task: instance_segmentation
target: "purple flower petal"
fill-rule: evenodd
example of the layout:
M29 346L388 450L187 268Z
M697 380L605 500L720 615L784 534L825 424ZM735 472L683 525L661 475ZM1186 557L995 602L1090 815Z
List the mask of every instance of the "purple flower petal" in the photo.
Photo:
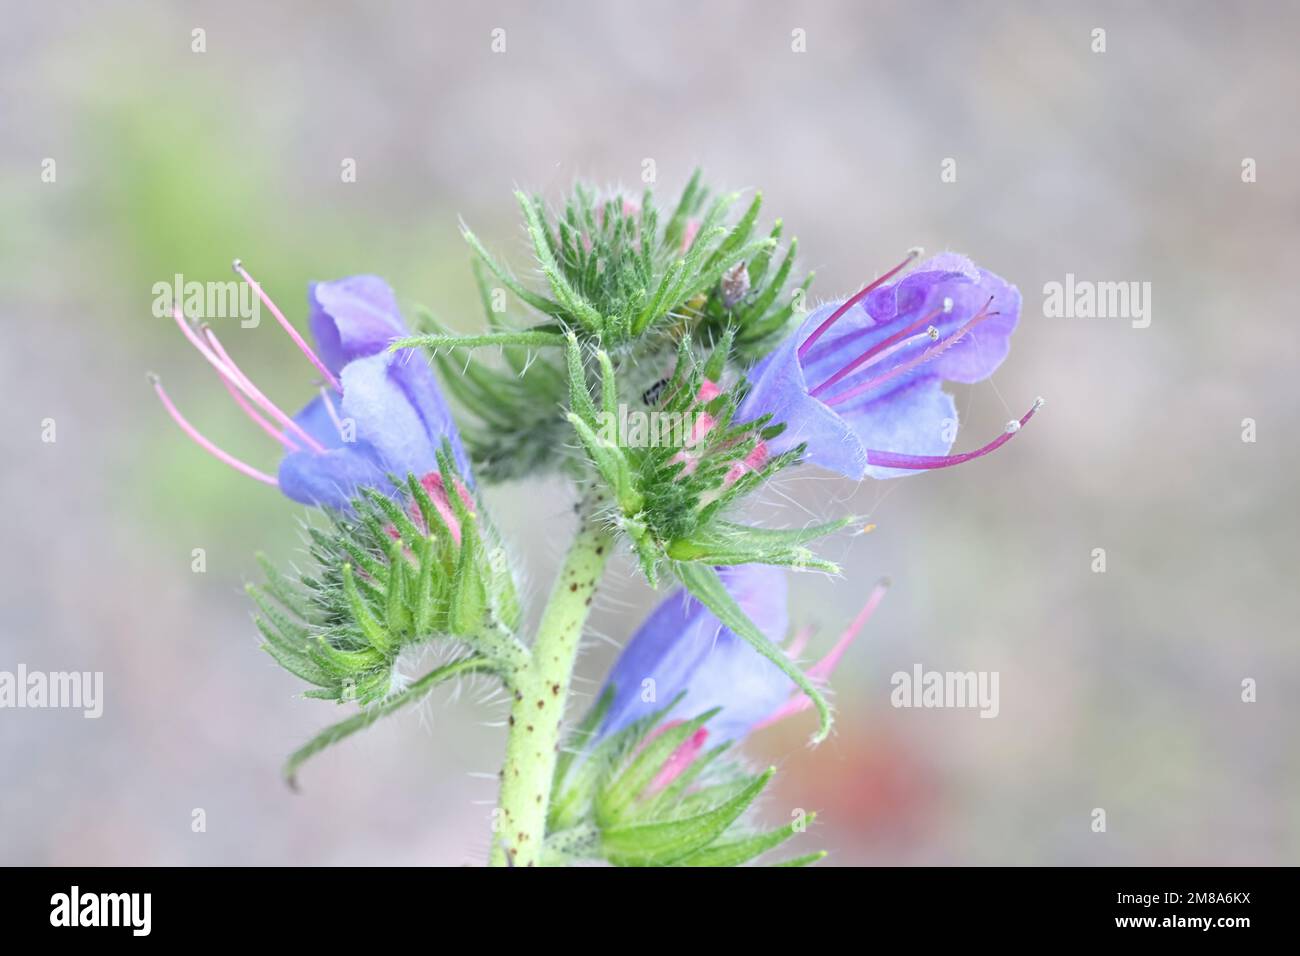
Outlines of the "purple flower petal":
M324 397L318 396L296 414L291 417L299 425L313 438L328 449L340 447L344 444L338 428L335 424ZM331 394L329 400L333 402L336 414L338 406L338 397Z
M780 454L802 443L807 443L807 461L820 467L852 477L860 477L867 465L866 453L849 423L833 410L811 395L796 351L803 337L797 334L789 337L750 374L751 389L738 409L737 421L752 420L770 413L774 423L784 423L786 430L766 444L771 454ZM812 313L800 331L805 333L815 327L835 306L827 306Z
M711 744L740 738L787 701L795 685L745 641L721 625L713 614L680 589L660 604L631 639L611 671L606 686L614 686L615 698L601 725L601 736L613 733L667 705L678 693L687 692L678 709L682 715L694 716L716 706L723 709L708 725ZM772 641L783 640L788 627L785 574L781 569L763 565L743 565L718 571L740 606Z
M951 449L958 429L958 415L953 398L943 390L939 378L931 376L915 379L881 396L865 396L840 408L843 420L848 421L863 449L886 449L899 454L933 456L946 455ZM900 469L883 468L868 464L864 472L867 477L883 479L905 476L914 472Z
M468 457L465 452L450 409L437 382L436 375L423 356L413 349L393 354L388 376L401 390L422 421L428 441L436 453L445 437L449 442L457 469L470 486L474 484Z
M738 420L752 420L766 413L788 427L768 446L776 454L805 442L809 462L856 479L895 477L913 472L868 466L868 451L927 456L943 455L951 448L956 431L955 405L941 390L942 381L976 382L990 375L1007 356L1022 302L1015 287L960 255L947 253L928 259L900 281L878 288L841 315L801 357L800 346L842 303L827 303L810 314L797 331L750 372L751 391L741 405Z
M278 478L281 491L289 498L302 504L343 509L354 499L360 487L386 487L385 469L377 463L378 456L369 444L358 443L319 454L305 451L290 453L280 463Z
M312 283L309 287L310 318L309 322L320 356L328 368L337 375L344 366L353 360L383 351L394 339L408 334L408 329L399 312L394 294L388 284L377 276L359 275L332 281Z
M295 418L305 429L330 450L323 454L296 452L285 456L280 469L280 488L291 499L305 503L344 508L363 485L392 492L386 474L423 476L438 469L437 454L444 437L451 443L456 467L467 482L472 481L469 465L450 414L430 367L418 356L383 352L349 362L340 373L343 394L337 405L338 419L352 440L345 442L322 397L315 398Z

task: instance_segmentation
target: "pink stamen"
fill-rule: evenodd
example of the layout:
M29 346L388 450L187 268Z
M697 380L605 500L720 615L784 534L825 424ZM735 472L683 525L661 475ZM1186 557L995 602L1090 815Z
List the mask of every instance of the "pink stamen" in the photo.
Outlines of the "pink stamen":
M929 361L954 345L976 326L999 313L987 311L993 300L991 297L979 312L949 336L928 349L876 376L828 399L824 403L829 406L835 406L877 388L883 384Z
M797 631L786 648L785 653L793 659L799 656L807 645L815 630L810 626L804 626Z
M913 337L912 335L946 311L941 307L924 315L903 329L872 347L808 393L814 398L862 367L873 365L914 341L919 341L933 337L925 333Z
M901 263L872 282L848 299L817 327L813 332L798 348L798 358L803 359L814 343L840 318L870 293L906 267L921 254L921 249L911 249Z
M973 451L956 455L944 456L921 456L907 455L871 450L867 451L868 464L875 466L913 470L920 470L950 467L988 454L1007 442L1032 418L1035 412L1043 406L1044 402L1043 398L1038 398L1024 416L1017 420L1010 421L1002 434L982 447Z
M344 427L327 388L322 386L319 391L320 396L330 418L341 438L343 437Z
M207 344L200 347L219 373L288 430L292 432L317 454L323 454L327 449L292 418L277 406L259 390L228 354L211 328L205 325L202 330ZM197 338L177 311L177 320L194 342Z
M277 479L254 468L225 452L206 438L183 417L163 388L158 376L150 373L150 382L168 414L186 434L193 441L216 458L243 474L274 487L278 487Z
M230 370L212 350L204 340L200 338L182 312L179 306L173 306L173 316L174 320L191 345L224 377L232 376Z
M823 682L828 679L850 645L881 603L890 584L885 580L875 586L869 596L866 603L825 656L805 672L812 681ZM757 730L804 711L812 706L811 700L801 692L789 700L753 729Z
M890 583L886 580L877 583L870 594L866 603L829 651L816 663L809 668L806 673L812 680L823 681L829 678L852 642L878 608L888 589Z
M258 391L235 365L210 329L205 328L206 341L198 335L183 314L178 306L173 306L173 317L176 323L189 342L213 367L227 386L234 386L278 420L285 423L300 434L314 450L320 451L324 449Z
M232 265L234 270L254 291L262 302L270 311L295 344L316 368L335 391L343 392L340 383L264 291L243 266L241 260L235 259Z
M220 381L236 403L247 416L271 437L291 451L300 451L301 447L295 442L264 419L248 402L238 389L224 376L219 376Z

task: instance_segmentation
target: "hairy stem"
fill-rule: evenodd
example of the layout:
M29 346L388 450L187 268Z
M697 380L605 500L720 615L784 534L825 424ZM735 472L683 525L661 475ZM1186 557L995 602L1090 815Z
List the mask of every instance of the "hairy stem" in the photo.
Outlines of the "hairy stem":
M592 516L598 501L592 499L579 508L579 526L540 621L529 663L514 677L508 739L497 812L494 817L492 865L534 866L541 858L549 800L570 680L583 630L596 589L611 550L612 537Z

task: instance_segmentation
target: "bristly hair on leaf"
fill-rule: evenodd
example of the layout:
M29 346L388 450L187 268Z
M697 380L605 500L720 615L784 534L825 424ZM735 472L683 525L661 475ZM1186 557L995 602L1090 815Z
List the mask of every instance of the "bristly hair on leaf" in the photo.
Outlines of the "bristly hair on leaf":
M585 346L606 351L625 377L631 369L644 370L643 392L664 377L680 344L709 349L727 338L724 360L741 370L771 349L799 318L811 275L796 283L793 277L797 240L781 248L783 227L779 219L765 235L758 228L763 196L756 193L741 213L733 213L739 194L712 195L696 170L670 211L660 209L650 190L637 197L615 192L604 194L579 182L561 206L552 211L539 195L515 194L544 287L536 290L494 257L471 230L463 232L475 256L474 269L488 328L480 334L456 335L424 315L417 334L393 343L393 348L423 347L430 352L454 401L467 413L462 430L479 476L490 481L510 480L568 467L569 430L565 422L565 362L559 353L571 333ZM501 349L501 363L483 363L470 352L487 348ZM532 315L505 316L508 298Z
M593 469L611 492L615 510L611 519L626 535L650 584L655 585L663 562L706 561L712 564L768 563L835 573L839 567L815 557L804 545L853 523L853 516L791 532L748 527L729 518L739 501L784 469L800 461L803 449L798 446L780 455L763 455L762 445L782 432L767 416L740 424L733 419L744 392L743 380L724 391L713 381L723 371L735 335L728 329L714 349L701 355L684 338L679 344L674 372L647 392L621 386L622 375L609 354L599 349L586 358L576 336L570 335L567 353L571 410L568 417ZM623 411L640 405L656 424L646 436L629 436L622 431ZM597 378L599 401L593 398L587 381ZM666 431L677 440L660 441Z
M743 820L776 771L772 767L755 774L731 756L726 743L706 750L693 749L689 741L705 740L709 722L718 712L716 708L685 720L673 716L683 702L681 694L661 709L602 739L596 733L614 691L609 689L571 736L556 768L548 814L545 855L548 862L562 864L601 859L618 866L736 866L751 862L807 828L816 817L813 813L770 831L754 831ZM775 865L805 864L821 857L813 853Z
M246 587L258 610L254 620L264 640L263 647L282 667L313 686L303 696L360 704L359 714L325 730L291 757L285 772L291 783L299 765L309 757L423 695L436 684L467 673L493 673L508 686L529 655L514 633L521 615L513 578L494 531L464 499L469 494L454 471L449 445L439 452L440 472L423 478L389 476L391 495L366 487L347 511L327 510L325 525L305 525L308 550L316 568L293 581L259 554L266 583ZM398 657L410 647L443 641L459 656L409 684L397 679Z

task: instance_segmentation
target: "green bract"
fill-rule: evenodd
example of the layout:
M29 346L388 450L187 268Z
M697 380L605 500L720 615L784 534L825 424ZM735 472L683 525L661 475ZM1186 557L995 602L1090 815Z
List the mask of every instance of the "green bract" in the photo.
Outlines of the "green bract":
M674 722L666 719L672 705L592 745L592 736L612 695L607 693L569 740L557 767L548 818L544 855L547 862L562 864L597 859L619 866L734 866L751 861L807 828L816 814L796 814L790 824L770 831L755 831L743 819L774 773L773 767L755 775L727 756L727 744L716 747L693 759L685 769L673 768L672 761L678 750L718 712L712 710L688 721ZM825 855L817 853L787 861L782 865L811 863Z
M261 610L255 621L264 639L263 648L287 670L315 686L303 696L356 702L367 708L358 718L331 728L292 757L286 771L290 779L303 759L408 702L441 681L472 672L496 673L508 682L528 653L513 634L519 623L519 603L504 552L476 510L469 510L459 493L446 496L453 516L445 520L419 480L413 475L401 484L397 500L368 488L349 513L329 512L329 527L307 527L315 571L303 574L296 585L259 555L267 579L264 585L246 588ZM395 669L399 655L408 648L442 640L461 654L456 660L404 686ZM444 452L441 478L449 489L459 485Z
M797 240L780 249L780 221L764 236L756 231L762 196L757 194L739 218L730 216L737 194L711 198L696 172L670 214L661 214L649 190L635 203L618 194L598 201L593 191L579 184L561 210L550 214L540 197L516 193L546 289L537 292L491 255L472 231L464 235L476 254L475 271L489 327L483 334L456 336L426 316L421 334L394 342L394 348L424 346L435 355L448 390L474 420L461 426L482 477L502 481L570 465L566 450L573 438L562 417L552 413L566 401L565 362L553 349L564 348L569 332L585 346L608 351L629 388L641 394L671 373L679 345L709 347L727 337L731 359L745 364L768 352L799 317L811 273L797 285L791 281ZM468 364L452 350L500 346L505 356L504 369ZM532 316L509 319L504 311L507 293Z

